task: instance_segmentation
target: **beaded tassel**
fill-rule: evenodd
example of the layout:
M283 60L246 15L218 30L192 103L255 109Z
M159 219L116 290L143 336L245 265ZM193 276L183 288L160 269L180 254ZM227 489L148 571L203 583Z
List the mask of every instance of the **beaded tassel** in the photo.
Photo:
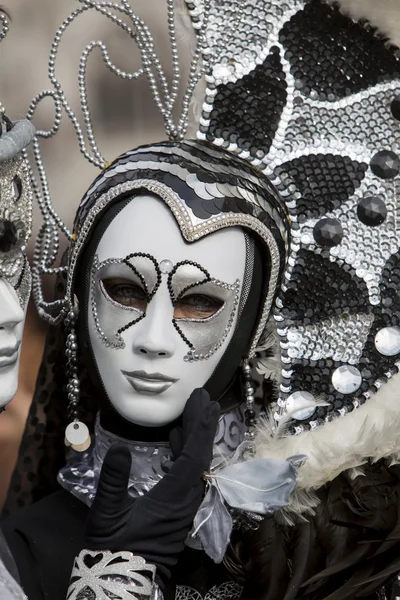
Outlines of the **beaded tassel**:
M65 446L71 446L73 450L80 452L87 450L91 443L89 431L86 425L79 420L79 395L80 391L78 373L78 361L77 352L78 348L75 327L78 314L78 309L76 308L70 311L64 321L67 330L66 345L67 369L68 385L67 383L68 406L68 417L70 422L65 431Z
M253 442L255 436L256 414L254 407L255 400L254 393L255 391L253 387L250 364L245 360L242 367L244 386L246 406L245 413L245 423L248 429L245 434L245 439L249 442Z

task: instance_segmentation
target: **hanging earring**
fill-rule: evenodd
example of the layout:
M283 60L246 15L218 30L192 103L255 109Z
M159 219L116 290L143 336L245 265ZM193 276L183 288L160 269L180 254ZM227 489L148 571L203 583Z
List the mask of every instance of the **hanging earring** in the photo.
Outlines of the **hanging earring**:
M245 423L247 427L247 430L245 434L245 439L250 442L253 442L255 436L256 414L254 406L255 400L254 394L255 392L253 385L251 374L251 368L247 359L244 359L242 367L246 407L244 412L245 416Z
M64 321L66 329L66 343L67 371L68 385L67 383L68 406L68 418L70 422L65 431L65 445L79 452L83 452L87 450L91 443L91 437L87 426L79 420L79 397L80 391L78 373L78 358L77 353L78 347L75 327L78 315L78 309L76 305L68 314Z

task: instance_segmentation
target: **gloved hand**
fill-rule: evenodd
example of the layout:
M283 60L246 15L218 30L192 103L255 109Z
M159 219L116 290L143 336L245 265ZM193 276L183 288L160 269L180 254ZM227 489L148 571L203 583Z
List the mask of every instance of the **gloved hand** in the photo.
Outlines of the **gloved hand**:
M85 548L93 550L109 550L113 552L127 550L142 557L147 561L156 565L158 574L163 584L170 576L170 570L176 563L184 547L184 541L192 526L194 518L203 498L205 484L202 477L203 473L209 469L212 458L213 443L215 436L220 410L218 403L211 401L207 391L197 388L190 397L184 409L182 430L175 429L171 433L171 447L179 455L167 474L145 495L135 499L128 495L128 484L131 466L131 454L123 445L116 445L110 448L103 463L96 496L89 513L85 539Z

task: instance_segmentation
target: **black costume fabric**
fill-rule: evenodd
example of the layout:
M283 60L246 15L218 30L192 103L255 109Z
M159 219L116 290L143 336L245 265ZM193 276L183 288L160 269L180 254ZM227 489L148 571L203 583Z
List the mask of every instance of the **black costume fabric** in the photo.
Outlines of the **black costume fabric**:
M368 469L366 474L351 482L344 474L320 491L320 504L315 517L293 527L279 523L273 518L265 519L259 530L244 536L235 534L224 561L225 568L216 565L202 552L186 549L174 571L174 584L190 586L204 597L215 585L227 590L227 581L233 579L245 585L244 592L235 586L237 595L219 597L224 598L256 598L262 600L354 600L360 598L367 600L394 599L396 594L396 575L400 569L399 506L400 485L398 467L387 468L383 463ZM64 600L74 558L84 546L84 529L89 509L70 494L63 490L51 495L3 523L3 531L15 557L24 589L30 599ZM175 590L174 585L166 590L166 598L173 598ZM387 595L382 595L383 585Z
M5 534L11 550L18 558L17 564L22 581L22 585L30 600L65 600L74 559L84 547L84 529L88 514L88 507L66 491L62 490L45 498L41 501L21 512L18 517L8 520L4 525ZM230 583L231 578L227 574L225 569L217 565L202 552L186 548L173 574L174 579L164 592L164 597L168 600L174 600L176 586L184 585L198 591L193 597L205 597L212 588L221 588L221 598L239 599L241 594L241 584ZM230 590L226 596L222 590Z
M400 510L400 471L398 465L389 467L382 461L375 465L366 467L364 474L353 479L344 473L318 491L319 503L315 516L293 526L282 524L273 519L266 519L258 531L232 542L225 562L232 572L240 572L243 578L257 582L263 591L259 597L268 600L278 598L286 600L328 600L383 599L394 600L398 590L397 575L400 569L400 540L399 536Z

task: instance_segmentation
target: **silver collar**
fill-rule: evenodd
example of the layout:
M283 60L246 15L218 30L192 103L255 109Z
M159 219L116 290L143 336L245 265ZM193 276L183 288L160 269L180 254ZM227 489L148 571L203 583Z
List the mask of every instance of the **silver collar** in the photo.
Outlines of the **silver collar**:
M132 496L139 496L150 490L165 474L165 463L171 459L170 445L165 442L148 443L128 440L106 431L101 425L97 415L93 443L87 452L79 453L71 450L68 456L66 465L61 469L58 475L58 481L62 487L90 506L95 496L102 464L108 450L113 444L121 443L130 449L132 457L132 465L129 483L129 491ZM244 414L245 404L238 407L222 415L220 419L214 443L213 460L213 467L219 466L223 462L231 457L243 440L246 429Z

